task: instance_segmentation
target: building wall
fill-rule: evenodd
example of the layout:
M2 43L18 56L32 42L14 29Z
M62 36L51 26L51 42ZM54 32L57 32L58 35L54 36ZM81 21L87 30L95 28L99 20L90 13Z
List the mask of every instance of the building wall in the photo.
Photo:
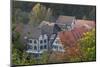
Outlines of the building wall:
M56 38L57 39L55 39L53 44L52 45L52 50L55 51L64 52L64 49L59 37L58 35Z
M45 50L44 48L46 44L46 48L47 46L48 48L48 39L47 41L48 38L46 34L42 35L40 35L39 40L39 50L43 51L47 51L47 48ZM46 43L45 41L46 39Z
M34 52L36 52L40 49L38 47L38 43L39 43L37 39L28 39L28 45L30 46L29 49L30 50Z
M48 39L47 41L48 38L46 34L42 35L40 35L38 39L28 39L28 43L26 43L30 46L28 50L30 50L34 53L39 52L43 52L48 50Z

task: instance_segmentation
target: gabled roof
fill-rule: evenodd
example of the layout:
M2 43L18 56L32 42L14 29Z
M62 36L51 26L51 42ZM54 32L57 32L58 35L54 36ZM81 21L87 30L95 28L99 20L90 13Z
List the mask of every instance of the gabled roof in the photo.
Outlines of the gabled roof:
M57 20L56 21L57 24L64 24L71 25L73 21L75 18L76 17L70 16L59 16Z

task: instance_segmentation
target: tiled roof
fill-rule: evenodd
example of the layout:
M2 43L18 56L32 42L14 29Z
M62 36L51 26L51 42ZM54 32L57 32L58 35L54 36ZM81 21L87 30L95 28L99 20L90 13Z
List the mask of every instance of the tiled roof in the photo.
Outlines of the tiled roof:
M63 31L58 33L60 34L58 34L61 40L61 42L69 46L72 46L76 44L78 39L79 39L83 36L83 32L84 33L88 30L84 28L76 28L70 31Z
M41 31L38 27L34 27L28 24L26 25L24 25L23 28L23 33L21 33L25 36L27 36L27 37L36 39L39 38L40 34L41 36Z
M95 21L87 20L83 20L77 19L75 25L76 28L83 27L87 27L87 28L91 27L91 28L95 27Z
M90 30L89 28L90 26L92 28L90 29L95 28L95 22L94 21L82 20L77 20L75 26L75 28L73 30L69 31L64 31L59 33L60 37L60 38L62 42L63 43L69 46L72 46L76 44L78 39L79 39L84 35L82 34ZM89 27L87 27L88 25ZM87 26L86 27L86 25L87 25Z
M43 21L39 26L41 30L42 34L52 35L51 34L53 33L54 25L54 24L49 22Z
M56 19L56 23L62 24L66 24L70 25L72 23L75 18L76 17L70 16L59 16L57 20Z

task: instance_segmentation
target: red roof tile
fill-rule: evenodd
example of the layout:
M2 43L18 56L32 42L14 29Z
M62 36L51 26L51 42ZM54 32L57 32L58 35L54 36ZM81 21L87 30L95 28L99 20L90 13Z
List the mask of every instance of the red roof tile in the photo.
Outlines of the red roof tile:
M72 46L76 44L78 39L80 39L83 35L84 32L89 31L87 29L80 27L81 28L76 28L71 31L64 31L59 33L60 38L62 42L63 44L64 42L64 46L66 44L68 46Z
M95 23L96 25L95 21L87 20L78 20L80 19L76 20L75 25L76 28L81 27L83 27L87 25L93 28L94 26L95 28Z

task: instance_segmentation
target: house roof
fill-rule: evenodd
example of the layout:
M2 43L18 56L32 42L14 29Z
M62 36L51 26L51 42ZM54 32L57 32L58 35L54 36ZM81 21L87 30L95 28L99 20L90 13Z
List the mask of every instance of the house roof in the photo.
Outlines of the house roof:
M65 46L72 46L76 44L78 39L79 39L83 36L83 32L84 34L87 30L87 29L80 27L82 28L76 28L70 31L63 31L59 33L59 37L60 37L62 44L63 42Z
M50 35L54 33L53 28L54 30L54 23L46 22L48 21L44 21L40 23L42 24L39 25L40 30L41 28L41 33L44 34Z
M26 37L31 38L38 39L41 34L41 30L37 27L33 27L32 25L28 24L26 25L24 25L23 28L23 36L28 36Z
M71 24L75 18L76 17L70 16L59 16L57 20L56 21L57 24L64 24L71 25Z
M48 21L44 21L40 23L42 24L38 25L40 26L34 27L32 25L28 24L23 26L23 31L22 35L25 37L26 36L29 38L38 39L41 34L45 34L49 35L49 36L53 34L54 30L54 23L46 22Z
M75 28L84 27L88 29L94 28L95 26L95 21L87 20L83 20L77 19L76 21Z

